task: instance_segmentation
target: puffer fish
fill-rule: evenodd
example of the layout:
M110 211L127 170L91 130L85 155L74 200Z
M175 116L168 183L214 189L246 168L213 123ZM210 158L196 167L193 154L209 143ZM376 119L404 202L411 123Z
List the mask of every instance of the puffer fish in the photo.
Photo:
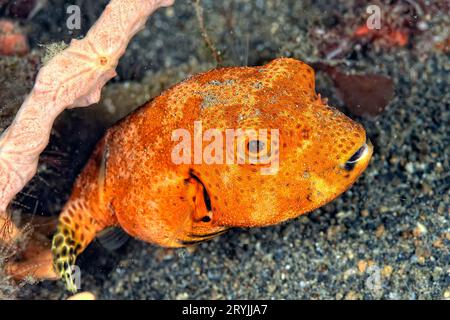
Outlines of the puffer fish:
M333 200L350 187L367 167L373 150L363 127L326 103L315 91L314 70L303 62L288 58L280 58L260 67L229 67L216 69L193 76L167 90L109 129L97 145L92 156L75 182L71 196L60 214L58 228L52 243L53 264L56 272L65 282L69 291L77 291L72 274L77 257L101 231L109 227L120 227L128 234L144 241L166 247L182 247L210 239L234 227L256 227L277 224L313 210ZM265 130L266 134L243 136L236 135L229 142L228 129ZM181 138L195 140L190 144ZM202 146L197 153L198 140Z

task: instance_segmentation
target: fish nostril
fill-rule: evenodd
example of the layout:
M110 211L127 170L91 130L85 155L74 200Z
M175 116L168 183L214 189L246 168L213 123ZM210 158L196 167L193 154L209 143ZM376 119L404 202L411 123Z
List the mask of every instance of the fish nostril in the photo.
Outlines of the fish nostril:
M348 171L352 170L357 162L362 158L364 157L368 150L369 149L367 143L366 143L354 153L345 164L344 168Z
M365 144L355 152L350 158L347 162L356 162L364 155L366 150L367 150L367 144Z

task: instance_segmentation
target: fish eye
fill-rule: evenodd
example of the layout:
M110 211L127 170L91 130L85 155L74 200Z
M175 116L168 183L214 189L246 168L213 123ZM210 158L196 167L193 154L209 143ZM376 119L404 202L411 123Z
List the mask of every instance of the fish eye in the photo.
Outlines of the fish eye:
M351 171L359 160L365 156L369 148L368 147L367 143L366 143L354 153L345 164L344 167L347 171Z
M267 132L262 132L257 135L253 134L249 135L250 134L244 134L237 137L237 141L235 143L235 152L237 152L238 160L240 164L258 165L265 165L270 162L271 157L273 156L271 148L277 143L271 140L271 133Z
M257 140L252 140L248 142L247 147L247 148L249 152L257 154L265 149L265 144L263 141Z

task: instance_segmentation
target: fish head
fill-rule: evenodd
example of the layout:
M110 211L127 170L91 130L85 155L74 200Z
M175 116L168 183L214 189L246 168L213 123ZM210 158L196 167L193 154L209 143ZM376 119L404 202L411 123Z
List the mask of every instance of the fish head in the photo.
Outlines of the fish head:
M347 190L368 166L373 150L371 143L367 139L363 126L327 104L325 100L314 92L314 70L299 60L280 58L262 67L220 69L200 79L202 103L210 99L200 112L203 137L203 158L201 162L190 167L190 172L202 186L202 199L208 199L201 211L209 213L203 222L199 215L195 215L199 225L216 227L252 227L273 225L311 211L331 201ZM219 161L213 162L218 150L222 150ZM221 144L213 144L221 139Z

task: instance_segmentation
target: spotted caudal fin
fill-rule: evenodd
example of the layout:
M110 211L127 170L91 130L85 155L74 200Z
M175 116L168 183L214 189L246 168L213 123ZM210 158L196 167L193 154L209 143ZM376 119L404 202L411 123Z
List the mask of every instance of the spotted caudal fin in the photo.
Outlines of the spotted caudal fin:
M76 265L75 265L77 256L82 252L95 237L97 233L105 227L96 220L86 206L82 201L70 201L64 209L60 216L57 231L53 238L52 246L53 262L54 268L57 273L64 281L68 290L72 292L77 291L76 279L77 275Z
M54 269L66 284L67 289L73 292L77 290L77 268L75 264L77 256L89 245L99 232L108 227L113 226L117 223L114 213L105 200L105 190L104 186L106 170L107 147L104 138L97 146L95 151L75 183L71 197L60 215L56 234L54 235L52 245L53 265Z

